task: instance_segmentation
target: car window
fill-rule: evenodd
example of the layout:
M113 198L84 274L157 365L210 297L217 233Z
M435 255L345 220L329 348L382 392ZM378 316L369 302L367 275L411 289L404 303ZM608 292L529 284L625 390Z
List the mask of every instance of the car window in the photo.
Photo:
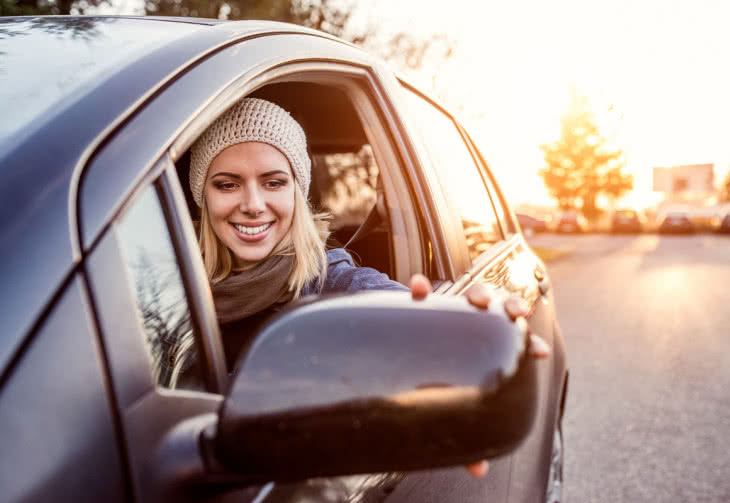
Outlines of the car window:
M498 183L489 173L484 159L474 141L462 125L461 129L464 133L467 142L471 148L473 155L477 162L481 167L480 171L483 180L491 197L494 209L501 225L503 234L512 234L514 230L505 209L509 204L501 197L497 187Z
M128 272L133 279L139 316L143 327L153 375L158 386L173 389L177 388L203 390L204 386L200 364L196 356L194 330L180 270L157 192L154 186L148 186L119 219L116 230Z
M405 89L406 102L414 119L414 125L418 130L435 166L439 180L453 211L458 211L471 260L473 261L493 244L502 239L501 229L480 170L453 120L436 107L412 91Z

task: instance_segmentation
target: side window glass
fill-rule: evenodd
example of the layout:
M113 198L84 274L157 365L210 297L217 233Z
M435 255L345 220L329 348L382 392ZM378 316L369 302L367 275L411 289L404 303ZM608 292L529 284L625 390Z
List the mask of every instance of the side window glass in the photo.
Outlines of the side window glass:
M451 207L459 212L466 241L472 261L493 244L502 239L501 230L480 171L454 122L437 108L416 94L404 88L405 94L414 125L418 130L436 168L439 180Z
M483 180L487 187L488 193L490 194L497 217L502 224L502 229L504 233L511 233L511 225L508 224L508 220L506 216L505 209L492 181L485 173ZM480 155L479 150L476 146L467 131L466 135L469 143L474 152L475 158L479 158ZM485 169L487 168L482 165Z
M116 230L130 277L133 278L138 309L150 357L150 362L154 378L159 386L170 389L205 390L195 350L195 336L182 278L162 208L154 186L148 186L127 210L117 223Z

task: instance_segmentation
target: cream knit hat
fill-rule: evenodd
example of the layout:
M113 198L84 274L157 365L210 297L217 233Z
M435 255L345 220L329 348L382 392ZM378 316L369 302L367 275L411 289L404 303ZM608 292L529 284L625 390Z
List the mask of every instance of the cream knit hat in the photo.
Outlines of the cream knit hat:
M290 163L296 181L306 197L308 193L311 177L311 161L307 153L306 138L303 130L287 111L275 104L258 98L244 98L234 105L220 117L214 121L192 146L189 178L191 190L196 203L201 207L203 202L203 189L209 166L216 156L225 149L233 145L250 141L262 142L272 145L284 154Z

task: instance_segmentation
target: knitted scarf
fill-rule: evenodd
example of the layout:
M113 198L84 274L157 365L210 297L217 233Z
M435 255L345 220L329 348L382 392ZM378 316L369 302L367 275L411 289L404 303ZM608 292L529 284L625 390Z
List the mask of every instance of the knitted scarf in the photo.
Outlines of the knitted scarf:
M293 297L293 292L289 291L288 280L292 270L294 258L290 255L276 255L266 259L252 268L233 274L212 286L212 291L216 310L219 323L224 324L240 320L262 311L276 304L284 304L290 302Z

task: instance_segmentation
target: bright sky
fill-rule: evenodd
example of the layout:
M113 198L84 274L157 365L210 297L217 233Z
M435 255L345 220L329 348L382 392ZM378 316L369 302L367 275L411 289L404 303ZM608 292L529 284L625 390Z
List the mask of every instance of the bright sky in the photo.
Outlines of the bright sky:
M544 164L539 145L559 136L559 114L566 101L571 83L589 96L604 128L603 133L613 139L626 153L627 169L635 175L635 192L629 200L639 205L651 201L651 170L652 166L714 162L717 184L730 168L730 84L730 30L726 29L730 13L730 1L611 0L607 1L565 0L504 1L456 0L446 3L434 0L403 0L391 2L380 1L370 11L380 13L383 30L394 31L409 29L417 36L438 32L446 33L457 43L453 58L439 67L435 77L436 95L452 106L464 106L462 115L513 203L549 201L536 171ZM434 70L426 68L421 80L427 83Z

